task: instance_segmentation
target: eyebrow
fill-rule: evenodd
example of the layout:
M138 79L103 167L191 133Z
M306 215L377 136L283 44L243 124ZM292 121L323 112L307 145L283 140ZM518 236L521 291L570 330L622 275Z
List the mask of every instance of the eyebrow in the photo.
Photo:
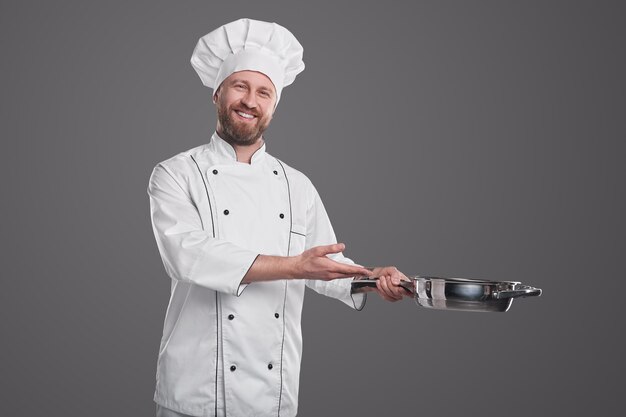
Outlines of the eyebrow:
M239 83L243 83L247 85L249 85L250 84L246 81L247 80L239 79L236 78L231 80L231 85L234 84Z

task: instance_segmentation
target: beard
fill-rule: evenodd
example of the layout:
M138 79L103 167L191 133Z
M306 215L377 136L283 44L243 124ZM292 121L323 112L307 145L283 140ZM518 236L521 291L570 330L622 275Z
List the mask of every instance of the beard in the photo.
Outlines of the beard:
M236 109L235 107L228 107L218 102L217 111L218 120L221 127L220 136L228 143L241 146L246 146L251 145L257 141L262 135L269 125L269 116L261 117L257 111L242 108L241 111L255 116L255 123L244 122L236 119L233 113Z

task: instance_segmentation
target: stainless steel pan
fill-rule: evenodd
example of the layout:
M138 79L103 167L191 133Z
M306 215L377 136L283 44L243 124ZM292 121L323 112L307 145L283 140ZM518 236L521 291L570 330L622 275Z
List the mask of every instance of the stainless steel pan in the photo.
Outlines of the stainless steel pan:
M506 312L510 307L514 298L541 296L541 289L523 285L519 282L509 281L493 281L472 279L414 276L408 281L402 281L401 285L407 290L412 293L417 304L423 307L434 309L487 312ZM376 287L376 278L355 279L352 283L352 293L367 292L367 288Z

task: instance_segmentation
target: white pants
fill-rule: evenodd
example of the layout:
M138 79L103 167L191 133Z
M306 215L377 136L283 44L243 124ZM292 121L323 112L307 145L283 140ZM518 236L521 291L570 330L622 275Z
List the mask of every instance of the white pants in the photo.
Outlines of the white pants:
M192 417L192 416L185 414L179 413L170 409L163 407L158 404L156 406L156 417Z

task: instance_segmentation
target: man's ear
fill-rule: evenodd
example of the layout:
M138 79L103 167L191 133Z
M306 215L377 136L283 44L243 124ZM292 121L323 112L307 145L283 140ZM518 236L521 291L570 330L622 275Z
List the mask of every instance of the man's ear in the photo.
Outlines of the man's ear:
M221 91L221 84L214 92L212 98L214 104L216 104L217 101L219 97L219 95Z

